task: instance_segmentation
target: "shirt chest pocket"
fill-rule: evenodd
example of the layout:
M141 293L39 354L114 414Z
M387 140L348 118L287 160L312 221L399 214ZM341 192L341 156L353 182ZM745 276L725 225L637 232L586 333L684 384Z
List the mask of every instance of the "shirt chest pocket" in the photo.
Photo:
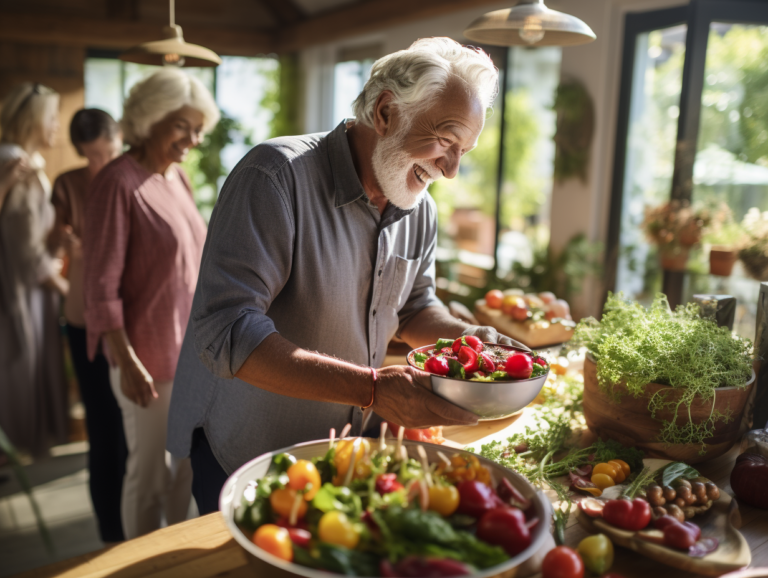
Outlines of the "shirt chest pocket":
M413 287L420 263L420 259L407 259L397 256L394 270L393 281L388 302L389 306L393 307L396 311L400 311L405 305Z

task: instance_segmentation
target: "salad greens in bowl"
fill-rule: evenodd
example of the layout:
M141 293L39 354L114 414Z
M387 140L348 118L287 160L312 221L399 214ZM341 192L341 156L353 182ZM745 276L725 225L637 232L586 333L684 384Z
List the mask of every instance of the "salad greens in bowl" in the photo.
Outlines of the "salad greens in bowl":
M506 345L484 343L474 336L466 336L455 339L441 339L437 343L412 350L407 357L408 364L416 368L431 373L432 392L485 420L498 419L510 416L523 408L536 398L546 381L550 368L546 359L534 352Z
M307 442L262 455L241 467L227 480L220 496L220 509L234 538L248 553L253 566L271 575L283 572L311 578L328 578L328 572L356 576L378 576L471 575L479 578L500 575L526 563L535 564L534 555L551 543L550 526L552 511L548 500L520 475L474 453L446 449L432 444L402 440L402 428L397 441L381 438L347 438Z

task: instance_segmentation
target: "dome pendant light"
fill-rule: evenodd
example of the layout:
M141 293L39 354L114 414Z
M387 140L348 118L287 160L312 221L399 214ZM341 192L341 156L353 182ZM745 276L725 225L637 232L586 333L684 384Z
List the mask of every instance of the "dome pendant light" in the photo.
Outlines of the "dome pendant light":
M175 0L170 0L170 25L163 28L163 40L147 42L131 48L120 54L120 60L134 63L150 65L205 67L218 66L222 62L220 57L213 51L198 45L186 43L184 40L181 27L175 24Z
M488 45L503 46L523 45L532 46L567 46L587 43L595 40L596 36L589 26L578 18L547 8L541 0L519 0L516 7L490 12L472 22L464 32L465 37L475 42Z

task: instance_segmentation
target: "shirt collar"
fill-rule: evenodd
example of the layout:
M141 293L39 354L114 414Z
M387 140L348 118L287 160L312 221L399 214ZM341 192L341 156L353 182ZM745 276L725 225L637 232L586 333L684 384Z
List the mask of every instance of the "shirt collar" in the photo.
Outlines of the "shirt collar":
M349 119L344 119L335 129L329 133L329 157L335 185L335 207L339 208L357 200L362 196L365 196L365 192L356 172L346 134L346 126Z
M367 196L360 181L354 166L348 140L346 136L347 125L355 119L344 119L334 130L329 133L329 155L335 188L335 207L338 208L351 203L361 198L368 202ZM414 209L404 210L396 207L390 202L381 216L380 227L382 228L400 220L414 211L423 200Z

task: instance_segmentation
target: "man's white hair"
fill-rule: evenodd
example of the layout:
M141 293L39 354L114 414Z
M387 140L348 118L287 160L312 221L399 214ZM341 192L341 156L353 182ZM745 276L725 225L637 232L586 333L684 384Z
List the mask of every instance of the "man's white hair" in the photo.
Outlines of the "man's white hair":
M133 86L124 104L122 120L120 122L125 142L133 146L140 146L150 135L151 127L171 113L180 109L186 105L201 112L204 118L203 131L208 132L215 127L220 117L220 112L211 94L199 80L177 69L171 68L163 68Z
M445 88L450 79L454 77L461 79L468 90L479 98L485 108L490 108L498 91L498 72L489 55L477 48L463 46L454 40L443 37L419 39L407 49L382 57L373 64L370 78L353 104L354 113L358 122L373 128L375 102L381 93L388 89L393 95L393 103L408 120L412 119L413 115L429 107Z

